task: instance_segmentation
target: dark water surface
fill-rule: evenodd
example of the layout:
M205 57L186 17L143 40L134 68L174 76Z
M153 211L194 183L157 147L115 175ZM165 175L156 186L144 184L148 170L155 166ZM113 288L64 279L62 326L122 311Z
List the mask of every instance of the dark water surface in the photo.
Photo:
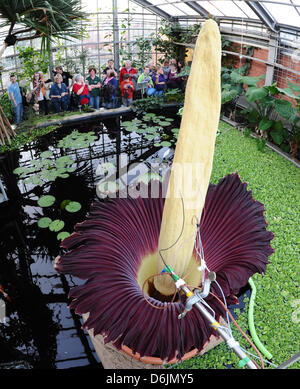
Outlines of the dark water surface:
M0 156L0 174L9 200L0 203L0 284L9 297L5 297L0 292L0 298L5 302L6 314L5 322L0 324L0 366L16 368L14 361L19 361L18 368L51 369L90 368L103 368L88 335L81 329L82 319L68 308L67 294L70 288L83 282L73 277L60 275L53 268L54 259L61 251L56 233L38 227L37 221L44 216L65 221L64 231L72 232L75 224L84 220L92 202L96 197L95 183L100 180L96 175L98 165L105 162L111 162L117 165L117 160L120 155L126 156L129 164L153 158L157 150L153 145L154 141L150 141L138 134L120 132L119 119L110 119L103 123L84 125L76 129L81 132L94 131L98 138L96 142L85 148L76 150L59 149L57 145L59 140L72 132L74 128L62 128L42 137L23 149ZM19 166L30 166L30 162L49 148L57 158L63 155L70 155L77 170L67 178L59 178L42 186L24 185L12 171ZM69 213L57 206L65 199L71 199L80 203L82 207L79 212ZM53 207L42 208L37 205L37 198L47 194L53 195L57 200Z

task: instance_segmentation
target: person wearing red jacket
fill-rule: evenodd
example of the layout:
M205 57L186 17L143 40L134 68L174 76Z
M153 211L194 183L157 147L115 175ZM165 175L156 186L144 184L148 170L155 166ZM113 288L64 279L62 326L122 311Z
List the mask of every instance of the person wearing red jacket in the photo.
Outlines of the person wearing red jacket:
M122 98L122 102L123 106L127 107L130 106L133 100L133 93L135 89L134 85L132 81L130 81L130 75L127 73L125 73L123 79L123 80L120 85L121 92Z
M82 106L90 103L90 97L89 93L88 82L85 83L84 80L83 76L82 76L79 74L75 76L75 81L73 87L73 91L76 96L77 96L79 101L81 105Z
M120 86L121 84L124 80L124 76L125 74L129 74L129 80L133 82L135 86L138 76L137 71L137 70L131 66L132 64L130 60L126 60L125 62L125 66L120 70L119 78L119 82Z

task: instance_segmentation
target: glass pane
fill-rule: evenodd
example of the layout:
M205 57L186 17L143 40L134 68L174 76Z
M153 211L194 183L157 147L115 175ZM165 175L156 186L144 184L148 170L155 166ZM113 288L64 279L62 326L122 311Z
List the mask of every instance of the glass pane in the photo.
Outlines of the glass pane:
M274 4L265 2L261 2L267 10L268 10L278 23L286 24L296 26L300 26L300 17L295 8L291 6L280 4Z
M208 12L212 15L215 16L223 16L223 13L221 12L208 1L197 1L197 3L201 6Z
M237 7L233 1L211 1L212 4L222 12L225 16L240 17L246 17L242 10Z
M247 4L243 1L235 1L236 5L238 5L244 12L249 18L254 19L259 19L258 17Z
M185 15L185 13L181 11L177 8L174 6L170 4L166 5L159 6L159 8L167 13L172 16L180 16Z
M176 6L178 8L187 15L199 15L199 13L195 11L190 7L187 4L183 3L178 3L173 5Z

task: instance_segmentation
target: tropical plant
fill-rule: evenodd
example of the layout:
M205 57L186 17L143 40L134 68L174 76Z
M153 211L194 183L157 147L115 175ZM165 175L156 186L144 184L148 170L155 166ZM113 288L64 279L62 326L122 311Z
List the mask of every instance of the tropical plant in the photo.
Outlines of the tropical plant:
M82 11L81 0L53 0L49 1L37 0L0 0L0 17L1 19L0 28L8 28L8 32L0 52L0 59L8 46L13 46L17 42L41 38L41 50L50 51L50 41L56 37L65 39L74 38L78 39L82 34L82 20L86 18L86 13Z
M285 152L289 152L290 148L289 144L290 140L290 134L283 121L289 122L297 133L299 118L299 114L291 102L284 98L285 96L300 100L297 96L297 86L294 87L295 93L292 88L293 84L289 83L290 87L282 89L278 87L276 82L271 85L259 87L256 85L251 84L245 94L247 99L251 106L243 112L248 115L247 116L249 127L254 129L261 137L266 139L269 138Z
M135 41L132 46L136 46L138 50L137 51L137 59L134 60L135 66L137 69L142 70L145 65L152 57L152 50L154 39L154 33L151 33L149 37L147 38L140 37L135 39Z
M2 108L4 113L10 122L13 118L13 110L12 105L9 99L7 91L6 93L2 94L0 98L0 104Z
M18 56L21 64L20 68L18 72L18 79L21 80L25 79L28 81L32 79L34 73L41 70L44 74L48 72L50 59L48 55L43 52L36 50L30 46L25 47L19 46L17 48L19 54Z

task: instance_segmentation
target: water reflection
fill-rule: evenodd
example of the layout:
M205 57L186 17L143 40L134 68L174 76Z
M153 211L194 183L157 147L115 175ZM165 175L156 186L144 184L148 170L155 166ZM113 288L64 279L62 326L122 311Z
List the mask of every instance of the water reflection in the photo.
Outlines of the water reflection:
M53 270L53 261L60 251L56 233L38 227L37 222L42 216L64 220L65 224L64 230L72 233L75 223L83 221L95 196L96 169L99 163L114 162L117 167L119 154L126 154L130 163L148 158L154 153L153 142L139 135L120 132L119 119L77 128L79 132L95 131L99 139L87 147L78 150L58 149L58 141L72 132L75 128L62 128L42 137L19 151L11 152L0 158L0 174L9 200L0 204L0 284L9 297L0 296L5 301L6 311L6 324L0 324L0 365L13 368L62 369L77 367L102 368L89 337L81 329L82 319L69 310L67 297L69 289L83 281L68 276L60 275ZM59 178L52 182L46 182L41 186L26 184L11 172L20 165L30 167L31 160L36 159L44 150L52 150L55 159L68 154L74 161L76 169L68 178ZM68 213L59 205L66 199L77 201L83 206L78 213ZM52 207L42 208L37 205L37 199L44 194L54 195L56 202ZM18 365L9 363L13 361L19 361Z

